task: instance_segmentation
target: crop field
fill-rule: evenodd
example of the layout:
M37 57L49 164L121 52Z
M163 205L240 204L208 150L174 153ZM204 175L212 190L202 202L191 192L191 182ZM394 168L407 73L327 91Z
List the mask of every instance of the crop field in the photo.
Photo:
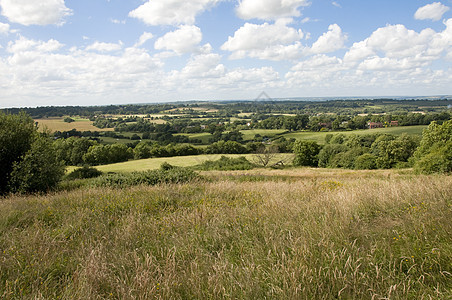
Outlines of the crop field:
M89 188L32 196L13 195L0 199L0 298L5 299L452 299L452 180L451 176L422 176L412 174L410 170L350 171L301 168L285 170L262 170L223 172L204 172L203 177L188 184L175 184L121 188Z
M175 166L186 167L191 167L200 164L205 161L210 160L218 160L221 156L234 157L238 157L243 156L250 160L253 158L253 154L211 154L209 155L181 156L177 157L166 157L135 160L119 163L107 165L97 166L96 168L104 172L124 172L143 171L155 169L158 169L162 163L166 162L170 164ZM293 154L278 154L275 160L289 160L292 158Z
M394 127L382 128L363 130L347 131L331 132L294 132L281 135L287 138L292 138L304 140L313 140L321 144L325 144L325 136L328 134L337 134L339 133L347 135L354 134L359 135L379 133L384 133L398 135L405 133L412 135L422 135L423 130L427 128L427 126L402 126L398 127Z
M34 121L38 123L41 128L48 128L51 132L60 131L69 131L75 129L78 131L113 131L112 128L101 129L96 127L92 125L92 123L89 119L77 118L72 118L76 121L70 123L64 122L64 117L60 118L53 118L35 119Z

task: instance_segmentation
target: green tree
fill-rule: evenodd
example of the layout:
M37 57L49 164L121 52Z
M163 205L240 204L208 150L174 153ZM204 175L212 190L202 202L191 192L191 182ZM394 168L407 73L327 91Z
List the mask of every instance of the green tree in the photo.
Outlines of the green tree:
M419 147L414 154L413 159L415 162L414 167L417 172L428 174L435 173L448 173L452 172L452 120L449 120L440 125L433 121L423 133L421 142Z
M31 117L23 113L15 115L0 113L0 194L4 194L10 192L39 192L48 190L54 188L64 174L64 166L56 157L54 148L52 142L47 134L39 133Z
M8 192L8 185L13 167L14 163L19 162L25 154L31 147L32 142L36 133L36 129L32 118L24 113L20 113L16 115L7 114L0 112L0 190L0 194Z
M293 146L293 152L296 154L293 164L297 166L309 166L313 167L318 166L318 155L322 147L314 141L309 141L297 140Z

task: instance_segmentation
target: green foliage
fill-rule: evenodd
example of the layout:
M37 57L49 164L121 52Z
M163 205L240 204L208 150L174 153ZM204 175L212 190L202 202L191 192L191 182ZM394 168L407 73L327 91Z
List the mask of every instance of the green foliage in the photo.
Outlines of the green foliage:
M17 115L5 114L0 111L0 190L0 195L8 191L8 184L14 163L19 162L25 154L31 147L31 144L36 134L36 131L33 120L29 116L22 112Z
M208 160L197 166L194 168L207 171L208 170L221 170L225 171L234 170L249 170L254 168L255 166L244 157L230 158L225 156L221 156L219 160L214 161Z
M110 145L94 145L90 147L86 154L83 155L83 159L85 163L93 165L106 164L116 163L126 161L133 157L133 151L124 144L114 144Z
M309 141L297 140L293 146L293 151L296 155L293 163L296 166L309 166L313 167L318 166L318 155L322 147L314 141Z
M365 153L357 157L354 164L355 169L362 170L370 170L375 169L377 168L376 159L377 159L374 155L369 153Z
M32 142L30 150L23 156L22 160L14 162L9 185L12 192L28 193L48 191L56 186L64 174L64 166L62 162L57 160L52 142L46 136L36 135L36 139Z
M46 191L53 188L61 178L64 173L63 166L55 156L55 150L49 138L45 135L38 133L33 121L28 115L21 113L14 115L5 114L0 112L0 194L11 192L37 192Z
M247 153L247 148L240 144L240 143L233 141L221 141L214 143L206 148L206 154L242 154Z
M67 123L71 123L76 121L75 120L69 117L66 117L66 119L65 117L63 121Z
M77 166L84 164L83 155L86 154L91 146L97 145L97 142L86 138L70 137L66 139L59 139L54 142L57 159L63 161L67 165Z
M432 173L448 173L452 172L452 119L451 121L447 121L440 125L434 122L424 131L420 145L420 146L414 154L415 170L421 173L431 174Z
M100 176L104 173L99 170L95 168L87 166L82 166L84 167L76 169L70 173L66 176L66 179L70 180L79 179L84 179L95 178Z

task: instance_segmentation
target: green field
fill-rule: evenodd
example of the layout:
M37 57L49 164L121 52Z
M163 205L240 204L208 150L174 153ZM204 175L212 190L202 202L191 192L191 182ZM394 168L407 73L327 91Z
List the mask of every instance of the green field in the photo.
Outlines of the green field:
M253 140L255 135L258 134L262 136L266 136L271 138L286 132L286 130L280 129L281 130L263 129L255 129L251 130L245 130L239 131L244 135L243 137L245 141L248 141Z
M253 154L212 154L210 155L206 155L186 156L154 158L138 160L133 160L125 162L107 165L97 166L96 168L104 172L124 172L143 171L147 170L158 169L162 163L166 162L172 165L176 166L185 167L189 167L194 166L200 164L205 161L210 160L218 160L222 156L232 157L236 157L245 156L247 159L252 160ZM279 157L279 160L284 159L289 159L290 161L291 154L279 154L275 160Z
M118 188L85 188L42 195L11 195L0 199L0 299L312 299L452 299L452 181L450 176L417 176L406 170L351 171L300 168L285 170L261 170L203 173L203 177L186 184L167 184Z
M423 130L427 128L427 126L402 126L398 127L392 127L375 129L367 130L343 131L337 132L294 132L281 135L288 139L292 138L304 140L313 140L321 144L325 144L325 136L328 134L339 134L339 133L347 135L354 134L359 135L379 133L384 133L398 135L405 133L413 135L422 135Z

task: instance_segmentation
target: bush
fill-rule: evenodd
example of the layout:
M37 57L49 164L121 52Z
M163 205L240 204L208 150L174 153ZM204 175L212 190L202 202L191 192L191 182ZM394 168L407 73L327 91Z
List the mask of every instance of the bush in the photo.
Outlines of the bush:
M212 161L206 161L196 167L198 169L207 171L208 170L221 170L225 171L236 170L249 170L254 168L255 166L244 157L230 158L225 156L221 156L220 160Z
M84 179L95 178L100 176L104 173L97 169L92 167L84 166L84 167L76 169L66 176L66 179L71 180L80 179Z
M376 161L376 157L368 152L357 157L355 161L355 169L360 170L370 170L375 169L377 168Z

